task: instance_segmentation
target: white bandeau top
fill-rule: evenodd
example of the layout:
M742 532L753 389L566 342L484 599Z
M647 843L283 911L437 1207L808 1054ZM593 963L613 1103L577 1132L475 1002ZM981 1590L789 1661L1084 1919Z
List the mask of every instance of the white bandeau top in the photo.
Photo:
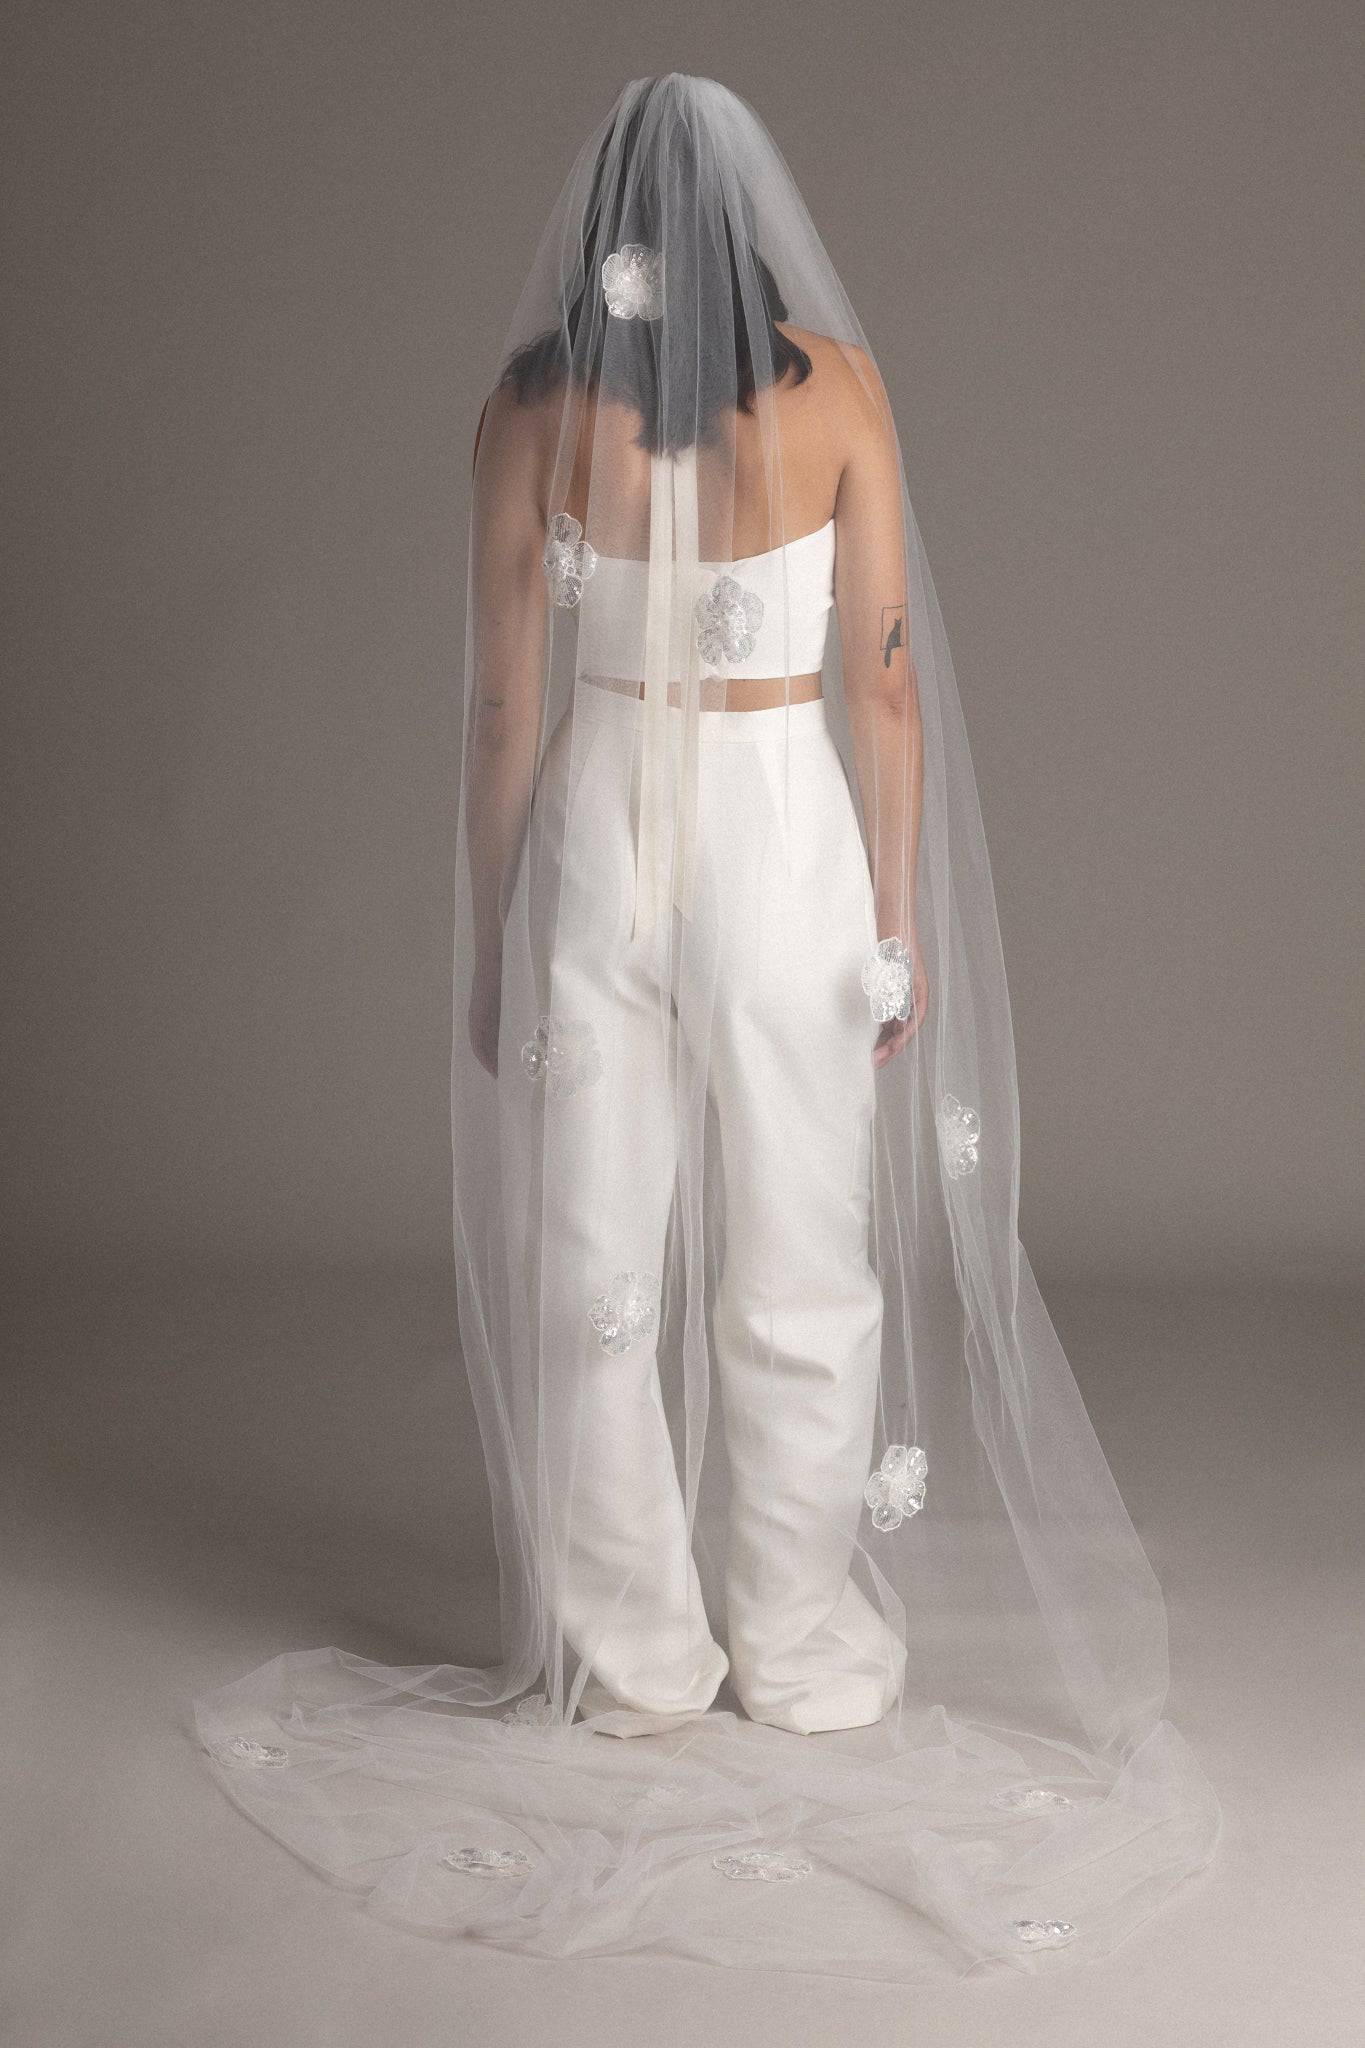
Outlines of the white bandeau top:
M699 595L693 613L702 675L761 679L818 673L822 668L834 590L835 522L832 517L822 527L762 553L729 561L698 563ZM636 681L643 681L648 561L594 554L590 574L582 581L577 665L580 673Z

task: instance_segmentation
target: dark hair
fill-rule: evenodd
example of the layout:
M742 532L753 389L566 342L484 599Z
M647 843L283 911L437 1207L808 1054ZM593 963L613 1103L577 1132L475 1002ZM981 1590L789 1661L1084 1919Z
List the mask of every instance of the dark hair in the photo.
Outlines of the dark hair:
M767 335L762 355L762 379L778 384L790 369L800 384L812 373L811 357L776 327L788 312L773 271L752 242L748 218L743 224L744 268L738 260L730 214L724 216L725 251L710 247L703 238L673 238L665 257L669 278L686 293L690 283L700 297L703 279L679 272L709 264L715 272L705 283L716 304L725 303L727 268L734 343L733 362L699 346L699 338L679 332L663 364L650 321L612 321L599 317L600 270L606 255L629 241L659 248L662 208L651 178L641 177L635 147L652 94L666 81L654 80L620 128L608 132L599 151L584 215L581 248L583 279L558 324L520 346L507 358L499 377L524 405L545 396L571 376L633 406L641 414L640 444L654 453L674 452L707 438L723 409L751 413L760 373L754 361L741 276L757 279ZM682 122L669 140L669 181L684 182L696 165L696 138ZM615 157L616 171L608 190L608 165Z

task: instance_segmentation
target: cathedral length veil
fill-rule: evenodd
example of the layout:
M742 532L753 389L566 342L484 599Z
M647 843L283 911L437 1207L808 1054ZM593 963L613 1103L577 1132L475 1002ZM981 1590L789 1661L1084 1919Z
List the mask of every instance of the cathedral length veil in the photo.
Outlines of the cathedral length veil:
M1214 1793L1164 1709L1168 1677L1164 1600L1092 1428L1018 1238L1018 1111L1009 1006L988 859L951 660L882 388L866 340L781 156L753 110L717 82L675 75L630 83L587 140L556 203L511 328L479 442L474 485L457 860L452 1107L459 1329L487 1465L501 1586L501 1654L486 1666L388 1667L341 1648L290 1651L194 1705L217 1780L245 1812L317 1870L402 1926L552 1955L659 1948L713 1961L912 1981L997 1963L1034 1971L1110 1951L1213 1855L1221 1823ZM780 1423L765 1431L714 1396L715 1292L726 1251L725 1135L707 1101L729 970L711 939L705 835L718 801L754 806L747 749L696 745L754 626L753 556L793 573L778 381L796 386L781 331L835 348L883 425L890 482L874 536L840 513L841 583L822 687L873 875L863 973L839 960L872 1045L919 1000L899 940L917 944L929 996L921 1025L875 1073L867 1147L846 1164L849 1217L881 1286L880 1374L868 1412L864 1498L830 1516L824 1540L847 1553L848 1591L832 1629L890 1702L853 1727L750 1717L726 1682L706 1711L653 1715L608 1650L639 1589L634 1546L600 1549L589 1580L574 1548L594 1471L628 1491L640 1474L609 1465L638 1423L667 1429L676 1481L644 1499L639 1528L675 1531L671 1563L701 1637L725 1645L731 1455L739 1440L779 1547L794 1486ZM574 1194L593 1202L592 1149L619 1121L667 1132L678 1164L665 1242L574 1265ZM639 741L623 784L598 721L578 715L580 643L609 644L624 563L645 589ZM776 975L805 816L783 808L790 704L772 713L763 889L741 931L760 987ZM617 1070L618 1040L578 1015L555 961L589 956L607 977L632 957L649 965L648 1059ZM616 804L631 836L626 879L582 854ZM790 1188L780 1172L766 1193L779 1232ZM496 1078L473 1047L496 1033ZM657 1391L638 1376L657 1349Z

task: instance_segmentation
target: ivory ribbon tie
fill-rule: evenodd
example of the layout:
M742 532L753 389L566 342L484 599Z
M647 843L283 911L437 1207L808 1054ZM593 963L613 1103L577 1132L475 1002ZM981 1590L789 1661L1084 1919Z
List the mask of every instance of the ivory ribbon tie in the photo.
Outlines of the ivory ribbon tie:
M654 456L651 465L650 533L644 643L643 741L636 841L636 883L633 940L646 941L654 934L663 904L672 841L672 902L686 918L692 915L695 890L699 764L700 659L696 641L694 611L699 579L696 447L672 457ZM676 753L670 748L668 688L672 675L681 679L681 714Z

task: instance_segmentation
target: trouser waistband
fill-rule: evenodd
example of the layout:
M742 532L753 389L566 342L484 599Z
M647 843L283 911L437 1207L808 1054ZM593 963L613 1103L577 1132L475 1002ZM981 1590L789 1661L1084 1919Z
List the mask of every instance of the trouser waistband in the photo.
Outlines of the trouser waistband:
M823 734L828 731L827 701L823 696L786 704L747 710L703 709L697 712L698 736L702 742L725 741L756 742L769 738L776 740L796 738L804 734ZM575 713L632 727L643 723L645 701L638 695L588 677L577 678L574 694ZM670 703L665 708L670 728L679 729L683 716L683 707Z

